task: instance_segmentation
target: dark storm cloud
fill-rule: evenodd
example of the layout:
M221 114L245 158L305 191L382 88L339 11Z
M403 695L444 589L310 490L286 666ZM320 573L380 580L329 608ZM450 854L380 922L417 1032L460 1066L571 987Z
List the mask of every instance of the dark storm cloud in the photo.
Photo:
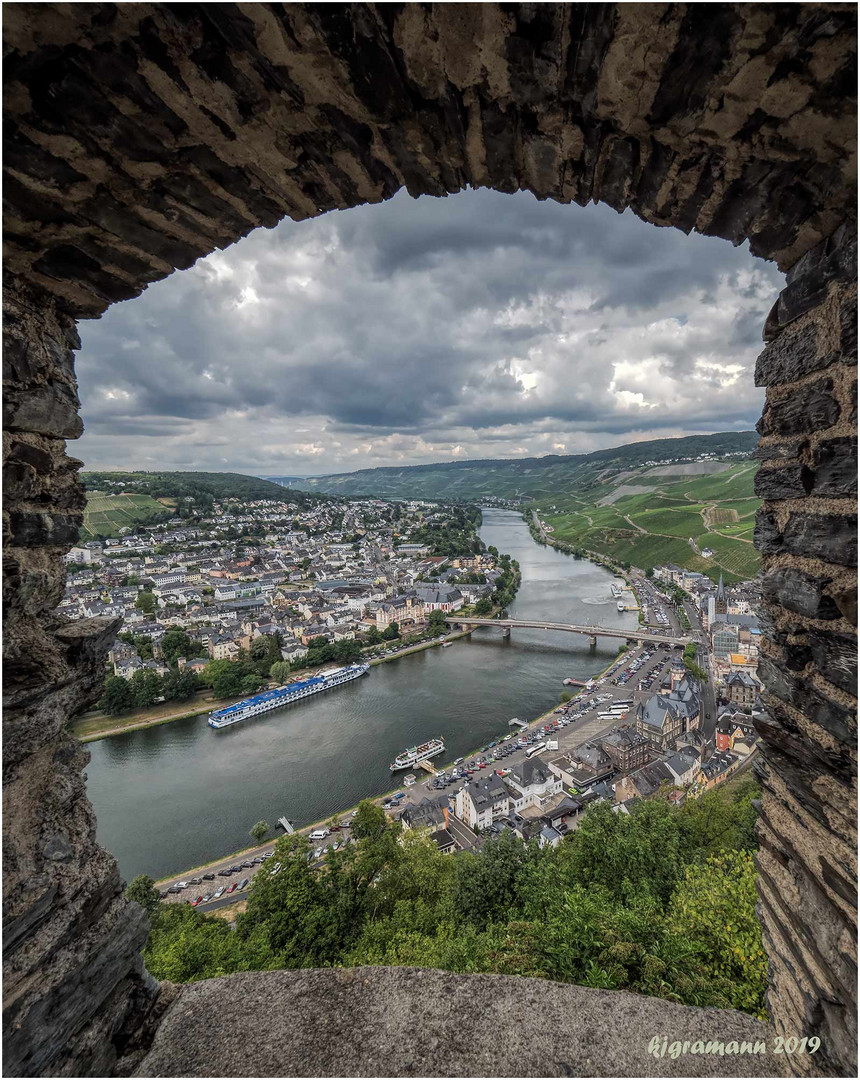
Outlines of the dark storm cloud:
M112 309L102 320L83 325L78 367L86 430L79 454L94 466L141 464L315 473L382 463L483 455L482 444L493 443L493 455L577 451L657 434L751 427L760 412L761 394L752 386L751 367L760 345L760 327L781 283L777 271L724 242L653 227L604 207L579 208L479 190L443 199L411 200L402 193L389 202L262 231Z

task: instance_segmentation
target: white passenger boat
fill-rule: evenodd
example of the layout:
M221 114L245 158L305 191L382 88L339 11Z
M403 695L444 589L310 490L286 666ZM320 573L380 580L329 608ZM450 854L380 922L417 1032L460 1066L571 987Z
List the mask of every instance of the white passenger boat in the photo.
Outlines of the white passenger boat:
M432 739L418 746L410 748L397 756L390 766L392 772L409 768L419 762L427 760L445 751L444 741L441 737L437 739Z
M237 723L247 718L280 708L291 703L354 680L369 672L369 664L355 664L339 668L265 692L209 714L208 725L215 729L220 729Z

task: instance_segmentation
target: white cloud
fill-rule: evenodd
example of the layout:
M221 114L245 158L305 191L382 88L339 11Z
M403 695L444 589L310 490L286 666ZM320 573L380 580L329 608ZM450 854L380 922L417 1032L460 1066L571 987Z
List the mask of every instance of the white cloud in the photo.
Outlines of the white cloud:
M782 281L774 269L724 242L660 229L602 207L578 208L478 190L440 200L397 197L387 203L260 231L83 326L78 368L86 431L76 452L92 467L123 467L153 462L164 468L225 467L256 473L326 472L378 464L584 451L664 435L751 427L761 410L761 393L752 386L751 368L761 346L760 327Z

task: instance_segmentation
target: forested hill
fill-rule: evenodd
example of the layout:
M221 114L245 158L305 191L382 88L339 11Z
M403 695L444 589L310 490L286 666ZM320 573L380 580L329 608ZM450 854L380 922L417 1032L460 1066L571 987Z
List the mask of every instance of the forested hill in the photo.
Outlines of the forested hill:
M211 500L238 499L245 501L253 501L265 499L303 503L311 501L307 494L286 489L279 484L254 476L225 472L87 472L81 474L82 483L89 492L110 492L126 491L149 496L154 499L174 499L207 497Z
M702 455L752 454L759 438L753 430L639 442L586 454L520 459L486 459L413 466L378 468L304 479L295 485L308 491L349 496L368 495L449 500L478 499L483 497L539 499L576 489L585 490L604 481L609 473L645 467L648 463L695 459Z

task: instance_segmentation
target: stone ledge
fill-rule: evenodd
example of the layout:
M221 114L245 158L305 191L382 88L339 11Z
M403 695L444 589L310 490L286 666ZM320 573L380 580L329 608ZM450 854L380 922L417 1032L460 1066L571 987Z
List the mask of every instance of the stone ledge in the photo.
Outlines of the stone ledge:
M772 1055L652 1057L646 1049L654 1034L674 1040L764 1041L771 1051L773 1030L741 1012L687 1007L631 993L599 990L535 979L493 975L460 975L429 969L366 967L354 969L304 970L243 973L183 986L163 1018L151 1049L133 1075L140 1077L499 1076L620 1076L759 1077L782 1075L783 1059Z

